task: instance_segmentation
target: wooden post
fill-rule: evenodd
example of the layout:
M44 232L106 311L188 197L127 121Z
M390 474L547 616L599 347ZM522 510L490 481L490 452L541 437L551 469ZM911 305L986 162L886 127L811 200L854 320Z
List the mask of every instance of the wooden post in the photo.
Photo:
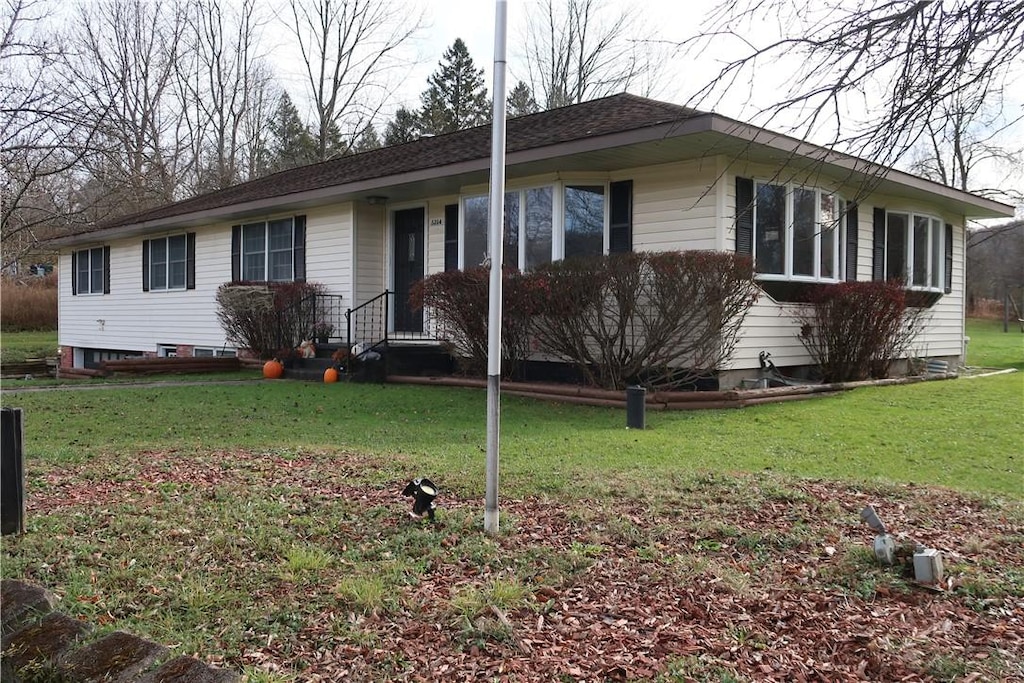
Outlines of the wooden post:
M5 407L0 410L0 531L4 535L24 533L24 511L25 505L23 455L23 432L22 409Z

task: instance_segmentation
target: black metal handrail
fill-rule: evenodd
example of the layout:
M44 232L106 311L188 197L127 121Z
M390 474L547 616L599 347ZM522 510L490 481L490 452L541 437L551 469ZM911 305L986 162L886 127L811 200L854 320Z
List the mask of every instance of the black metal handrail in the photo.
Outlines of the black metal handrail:
M367 353L386 346L388 342L388 319L390 291L386 290L383 293L352 309L348 309L345 314L346 322L346 336L349 352L357 359L364 357Z
M342 318L345 314L342 304L343 296L320 293L311 293L277 312L278 348L294 348L302 341L307 339L323 343L333 340L341 341Z
M350 309L345 313L348 347L357 358L370 351L386 347L389 342L399 340L406 341L443 340L445 336L429 307L422 309L422 329L406 331L393 329L390 317L393 310L395 291L385 290L384 292L357 307Z

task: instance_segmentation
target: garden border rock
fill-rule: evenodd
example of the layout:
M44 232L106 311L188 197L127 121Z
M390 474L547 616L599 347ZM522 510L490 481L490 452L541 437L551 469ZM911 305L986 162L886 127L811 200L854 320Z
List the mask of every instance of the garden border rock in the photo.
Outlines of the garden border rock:
M211 667L192 657L184 656L170 658L170 650L166 647L120 631L99 633L89 624L72 618L55 610L58 599L45 588L19 580L3 580L0 584L0 613L2 617L2 658L0 662L0 677L4 682L17 683L40 679L71 680L87 683L104 681L110 683L234 683L241 680L235 672Z

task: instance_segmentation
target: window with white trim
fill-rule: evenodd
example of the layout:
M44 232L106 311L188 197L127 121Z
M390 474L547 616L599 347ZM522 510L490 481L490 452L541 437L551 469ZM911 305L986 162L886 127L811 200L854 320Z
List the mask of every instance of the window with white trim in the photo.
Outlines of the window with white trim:
M149 289L154 290L186 289L186 275L187 253L186 235L182 234L170 237L148 240L149 256Z
M945 246L942 220L931 216L907 212L886 211L885 243L884 252L885 258L884 271L886 279L904 278L909 288L938 291L942 290Z
M101 294L107 291L106 285L109 274L107 270L108 247L98 247L74 252L72 257L74 274L74 294Z
M301 214L296 216L267 221L253 222L232 226L231 249L231 281L252 281L305 282L305 251L306 217Z
M839 195L819 189L757 181L754 188L753 215L753 254L756 274L763 279L784 279L823 282L835 282L842 278L841 248L844 242L845 229L842 218L846 210L845 202Z
M504 200L504 227L503 266L529 270L558 259L604 253L608 226L607 197L608 192L606 184L558 184L508 191ZM488 232L489 198L486 194L463 198L462 267L471 267L483 263L488 251Z
M242 279L256 281L292 281L294 277L294 223L292 217L265 222L242 224Z

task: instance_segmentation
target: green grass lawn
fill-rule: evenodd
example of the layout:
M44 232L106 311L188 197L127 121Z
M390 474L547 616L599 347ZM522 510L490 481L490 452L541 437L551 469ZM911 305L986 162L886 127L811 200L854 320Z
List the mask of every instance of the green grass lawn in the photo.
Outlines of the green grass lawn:
M485 451L485 391L459 388L262 381L16 392L5 381L2 405L24 409L29 533L2 541L3 576L46 584L62 598L61 610L100 626L101 633L117 627L173 646L174 652L213 656L258 683L325 680L469 679L505 671L512 680L758 680L762 652L787 669L826 655L836 677L859 676L864 642L890 643L873 654L875 679L998 680L1024 675L1024 655L970 634L1002 633L1005 642L1024 642L1024 626L1010 619L1024 594L1024 438L1020 426L1024 373L859 389L830 397L728 410L648 413L646 430L626 430L624 411L503 397L501 420L501 534L492 538L481 531ZM910 582L905 566L878 567L858 512L870 501L894 529L946 550L950 585L927 593ZM441 486L439 522L433 526L410 522L400 486L415 476L428 476ZM972 333L973 364L1015 366L1014 335ZM947 624L924 639L918 630L939 612Z
M12 363L21 362L28 358L38 358L53 357L57 355L57 333L55 329L51 331L14 332L3 332L0 336L0 358L4 362Z
M1010 325L1008 332L1003 332L1002 320L968 319L966 327L966 335L970 338L967 350L967 364L973 366L1000 368L1014 368L1024 371L1024 337L1018 324Z
M516 494L567 491L585 482L656 478L680 472L772 471L796 476L937 484L972 491L1020 495L1023 448L1019 409L1024 374L860 389L833 397L731 410L648 413L648 430L626 430L622 410L561 405L507 397L502 400L501 438L502 474L508 489ZM485 442L485 392L459 388L260 381L241 385L168 386L9 394L3 402L25 409L27 457L46 463L74 462L109 454L147 450L186 452L238 448L283 452L328 448L395 458L407 473L443 474L447 484L468 491L482 482Z

